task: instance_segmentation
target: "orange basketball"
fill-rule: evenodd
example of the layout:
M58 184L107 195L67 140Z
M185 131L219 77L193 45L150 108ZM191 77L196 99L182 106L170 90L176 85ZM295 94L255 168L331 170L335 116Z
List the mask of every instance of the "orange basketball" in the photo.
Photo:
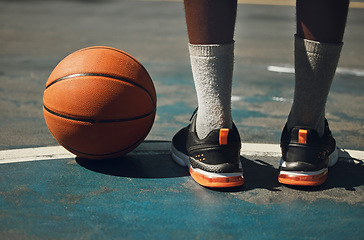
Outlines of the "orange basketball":
M79 50L67 56L54 69L48 79L43 97L43 111L46 123L50 132L61 145L78 156L93 159L100 159L117 157L128 153L140 144L147 136L154 122L156 111L156 92L152 81L147 71L135 58L120 50L109 47L96 46Z

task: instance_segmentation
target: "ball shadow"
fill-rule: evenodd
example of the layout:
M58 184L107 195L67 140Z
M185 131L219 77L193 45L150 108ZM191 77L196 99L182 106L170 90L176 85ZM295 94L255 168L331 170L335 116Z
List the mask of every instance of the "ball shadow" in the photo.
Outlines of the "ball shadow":
M76 162L81 166L89 170L100 173L114 176L136 178L171 178L189 176L188 169L186 168L182 168L172 161L168 152L162 152L164 153L152 154L132 154L117 158L112 159L96 160L92 160L84 158L77 157Z

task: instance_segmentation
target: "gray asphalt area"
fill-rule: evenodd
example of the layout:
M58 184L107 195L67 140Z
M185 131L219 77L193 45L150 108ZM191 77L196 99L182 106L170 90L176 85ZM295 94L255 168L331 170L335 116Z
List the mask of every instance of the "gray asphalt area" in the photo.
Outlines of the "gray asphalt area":
M2 1L0 3L0 131L0 149L7 149L53 145L57 144L48 131L43 119L42 106L42 96L47 78L58 62L72 52L85 47L98 45L115 47L127 52L135 57L147 68L155 84L158 96L158 105L156 122L148 138L150 140L169 140L177 131L188 123L189 117L197 103L191 74L187 44L187 36L182 2L176 1L43 1ZM294 74L290 73L293 65L293 37L295 30L295 10L293 6L284 6L239 4L235 35L236 49L233 95L233 116L244 142L278 143L282 126L284 125L292 101L294 82ZM327 106L327 118L340 147L360 150L364 150L364 111L362 90L364 85L364 49L362 45L364 34L362 30L364 17L362 8L350 8L342 55Z

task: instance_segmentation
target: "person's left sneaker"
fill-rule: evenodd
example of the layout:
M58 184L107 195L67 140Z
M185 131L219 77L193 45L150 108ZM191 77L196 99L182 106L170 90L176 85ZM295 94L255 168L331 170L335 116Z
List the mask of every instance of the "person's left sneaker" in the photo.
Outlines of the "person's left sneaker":
M282 156L279 171L278 181L283 184L301 186L315 186L323 184L326 181L329 167L333 166L338 161L338 151L336 147L336 142L331 133L327 121L325 121L325 129L324 134L321 138L314 129L303 127L295 127L288 131L286 125L283 130L281 140L281 144Z
M191 177L198 183L203 186L213 188L223 188L240 186L244 184L243 171L240 159L240 153L241 143L240 136L236 127L233 123L233 129L224 128L211 131L206 138L202 139L198 138L195 125L196 121L196 115L194 115L191 124L181 130L173 137L171 147L171 153L172 159L180 165L188 167Z

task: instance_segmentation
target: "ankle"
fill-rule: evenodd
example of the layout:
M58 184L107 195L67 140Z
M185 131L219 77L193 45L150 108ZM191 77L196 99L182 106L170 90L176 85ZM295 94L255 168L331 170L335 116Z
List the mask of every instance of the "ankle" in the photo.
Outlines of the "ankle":
M232 120L231 114L230 112L224 113L217 113L211 112L211 113L200 111L200 108L199 111L196 117L196 131L197 135L200 139L204 139L211 131L216 129L227 128L231 129L233 125Z
M288 117L287 124L287 129L289 132L292 128L297 127L305 127L310 128L316 131L321 138L324 134L325 130L325 118L320 118L313 120L315 119L309 119L297 118L291 115Z

